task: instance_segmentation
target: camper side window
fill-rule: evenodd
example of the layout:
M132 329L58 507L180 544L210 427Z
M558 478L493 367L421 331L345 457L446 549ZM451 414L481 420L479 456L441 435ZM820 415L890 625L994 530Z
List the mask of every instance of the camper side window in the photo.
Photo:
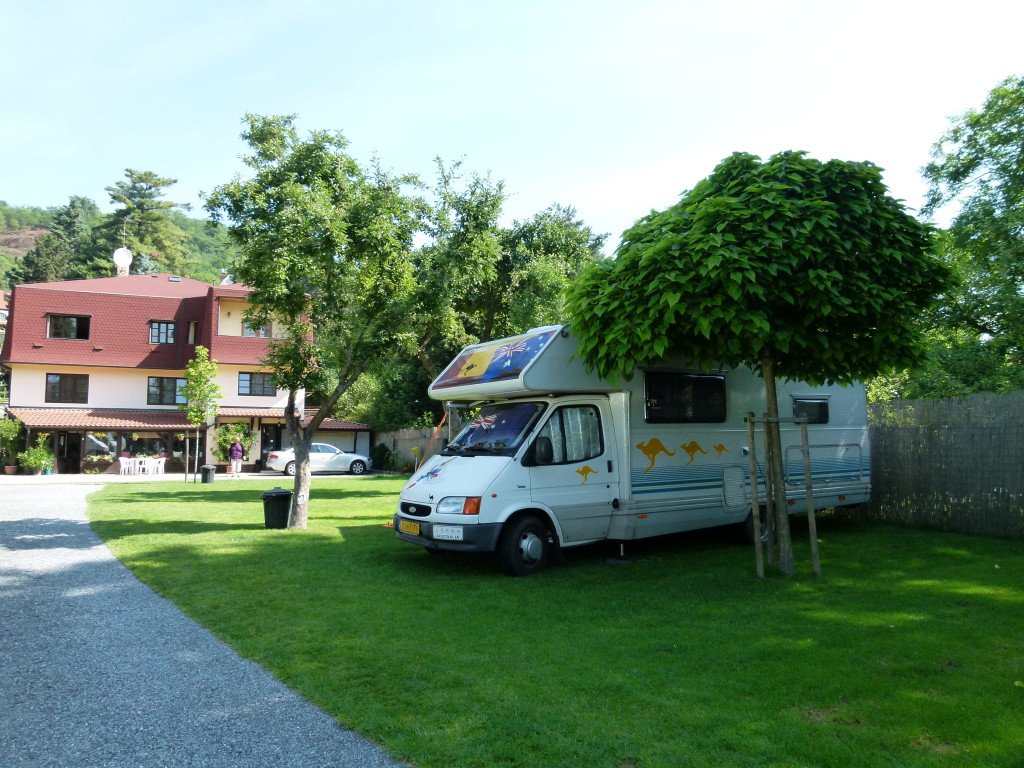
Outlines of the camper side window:
M562 407L556 410L538 435L550 439L553 451L552 464L565 464L589 460L601 455L603 451L599 412L596 407L588 405Z
M645 418L648 423L720 423L726 421L726 393L724 375L692 374L648 370L645 374Z
M827 399L821 398L793 398L793 417L807 417L807 424L827 424L829 421L829 404Z

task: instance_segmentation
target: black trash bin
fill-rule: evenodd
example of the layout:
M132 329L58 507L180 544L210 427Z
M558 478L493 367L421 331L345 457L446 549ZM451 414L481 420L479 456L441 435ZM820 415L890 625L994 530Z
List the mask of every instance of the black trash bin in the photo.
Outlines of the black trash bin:
M264 508L265 528L287 528L292 491L278 487L267 491L261 494L263 501Z
M201 473L201 483L210 483L214 482L216 470L216 465L205 464L200 467Z

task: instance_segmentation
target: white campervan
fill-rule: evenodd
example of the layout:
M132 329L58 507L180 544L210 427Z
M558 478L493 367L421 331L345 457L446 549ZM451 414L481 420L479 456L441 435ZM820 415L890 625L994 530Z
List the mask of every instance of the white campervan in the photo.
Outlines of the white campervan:
M745 522L750 514L752 492L764 496L763 462L753 482L749 470L746 412L765 413L764 382L750 369L699 370L684 364L667 364L636 372L631 380L612 384L585 370L568 325L534 329L523 335L466 347L429 387L431 398L474 405L472 420L442 452L426 461L403 487L394 521L398 538L434 550L496 552L505 571L519 576L541 570L558 549L603 540L620 542L700 528ZM870 494L870 462L863 386L814 386L800 382L780 382L778 389L780 416L807 416L815 507L862 504ZM790 513L805 510L804 468L798 426L781 427Z

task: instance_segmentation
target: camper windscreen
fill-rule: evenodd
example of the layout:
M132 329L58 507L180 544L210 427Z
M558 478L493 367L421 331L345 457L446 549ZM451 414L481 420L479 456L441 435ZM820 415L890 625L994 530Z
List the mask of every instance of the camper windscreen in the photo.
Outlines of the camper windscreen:
M470 422L442 452L443 455L513 455L519 447L546 406L539 402L516 402L485 405L477 413Z

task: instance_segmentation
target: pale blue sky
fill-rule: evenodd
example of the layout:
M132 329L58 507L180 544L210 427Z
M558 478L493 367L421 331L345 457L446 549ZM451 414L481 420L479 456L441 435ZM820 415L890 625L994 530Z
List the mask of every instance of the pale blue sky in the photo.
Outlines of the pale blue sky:
M584 221L616 242L622 231L650 209L667 207L733 150L767 155L783 149L803 149L822 159L870 160L884 168L891 192L916 208L924 189L918 172L951 116L979 105L998 80L1024 72L1024 3L1004 1L887 2L631 0L463 2L328 2L319 0L129 1L0 0L0 70L5 74L0 121L0 199L18 205L62 205L71 194L87 195L110 211L104 187L121 179L127 166L179 179L168 197L200 207L201 195L240 172L242 114L297 113L301 129L341 129L361 160L377 154L386 167L432 179L433 156L465 160L465 167L506 181L508 218L525 218L555 202L576 207Z

